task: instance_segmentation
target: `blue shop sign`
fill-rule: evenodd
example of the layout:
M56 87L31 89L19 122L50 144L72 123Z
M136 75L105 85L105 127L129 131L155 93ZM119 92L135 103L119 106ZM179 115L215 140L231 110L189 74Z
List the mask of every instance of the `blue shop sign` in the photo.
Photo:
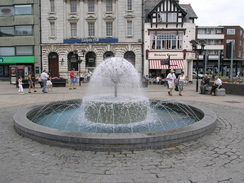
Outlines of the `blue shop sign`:
M64 39L64 43L114 43L118 42L118 39L116 38L83 38L81 39Z

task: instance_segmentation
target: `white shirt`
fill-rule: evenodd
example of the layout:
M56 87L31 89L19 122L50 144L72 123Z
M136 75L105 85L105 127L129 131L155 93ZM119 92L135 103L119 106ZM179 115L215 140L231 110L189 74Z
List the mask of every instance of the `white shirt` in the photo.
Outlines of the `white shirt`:
M48 76L49 77L47 73L43 72L42 71L41 78L43 80L47 80Z
M221 79L218 78L217 81L216 79L214 83L217 85L222 85L222 83Z
M174 83L174 81L176 78L175 74L174 73L170 74L172 73L169 73L166 78L168 79L172 79L171 80L167 80L169 84L170 83Z

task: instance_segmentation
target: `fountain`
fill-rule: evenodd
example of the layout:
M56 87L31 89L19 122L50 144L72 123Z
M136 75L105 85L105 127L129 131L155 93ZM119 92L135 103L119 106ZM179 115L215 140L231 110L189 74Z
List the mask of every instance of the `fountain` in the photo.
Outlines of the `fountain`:
M85 150L96 150L100 151L109 150L130 150L163 147L180 143L198 138L210 132L214 129L217 117L212 111L198 106L188 105L178 101L168 100L150 100L144 96L141 90L140 80L140 76L136 71L133 65L123 58L112 57L107 59L100 64L95 70L85 96L82 100L76 100L57 102L52 102L46 105L40 105L30 108L26 108L16 113L14 117L15 128L18 133L43 143Z

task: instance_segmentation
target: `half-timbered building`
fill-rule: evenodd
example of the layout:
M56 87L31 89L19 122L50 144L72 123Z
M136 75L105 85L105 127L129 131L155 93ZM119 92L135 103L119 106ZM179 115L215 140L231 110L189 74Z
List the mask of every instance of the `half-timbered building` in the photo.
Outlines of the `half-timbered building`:
M169 69L175 69L177 75L182 71L184 71L191 81L192 73L192 69L194 56L190 42L190 40L195 39L196 27L194 21L197 17L190 4L179 4L179 1L175 0L146 0L145 5L145 32L144 36L145 42L144 49L145 47L144 74L153 77L160 75L164 78L168 72Z

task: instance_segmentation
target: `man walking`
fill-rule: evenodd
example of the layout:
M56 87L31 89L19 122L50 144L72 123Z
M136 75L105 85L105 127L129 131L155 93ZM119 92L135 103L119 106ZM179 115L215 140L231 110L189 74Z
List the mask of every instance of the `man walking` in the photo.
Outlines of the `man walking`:
M169 89L168 93L171 97L172 96L172 92L175 86L174 87L174 82L176 78L175 73L174 75L174 70L171 70L169 74L167 75L166 80L168 81Z
M42 74L41 72L41 78L43 85L42 93L43 91L43 93L47 93L46 88L47 80L49 76L48 75L46 72L46 70L43 70Z

